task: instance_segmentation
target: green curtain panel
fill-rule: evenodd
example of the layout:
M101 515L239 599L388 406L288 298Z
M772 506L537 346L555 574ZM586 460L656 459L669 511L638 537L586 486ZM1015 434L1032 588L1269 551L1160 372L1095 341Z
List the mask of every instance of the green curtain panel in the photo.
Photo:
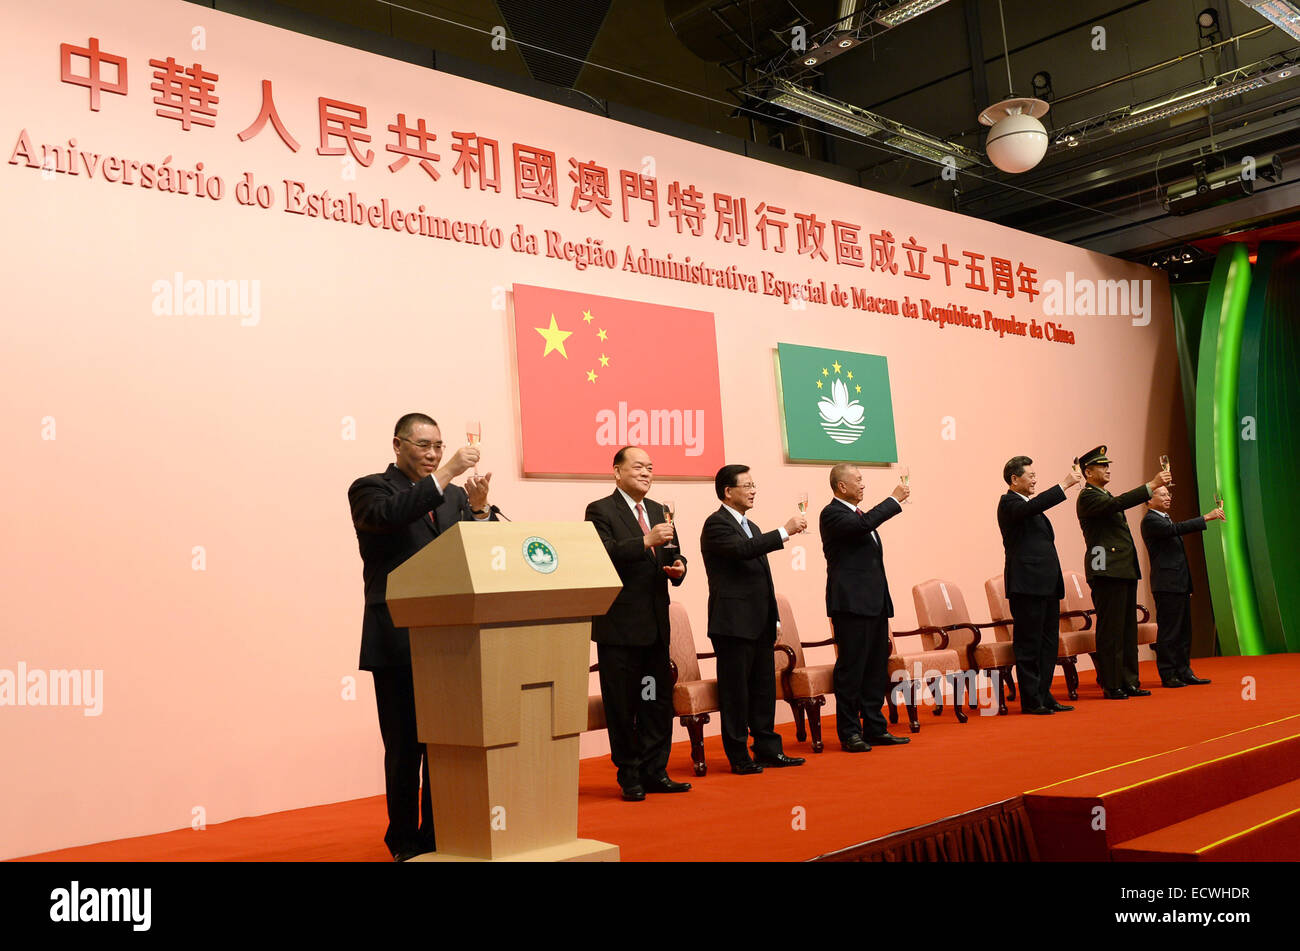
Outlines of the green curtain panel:
M1300 419L1300 245L1265 243L1259 248L1242 325L1237 397L1240 433L1238 462L1241 491L1241 526L1244 531L1257 604L1262 648L1267 652L1300 651L1300 560L1295 556L1300 539L1300 498L1294 488L1296 466L1300 459L1300 436L1295 429Z
M1238 463L1239 441L1243 434L1237 406L1242 334L1252 277L1246 245L1228 243L1219 252L1207 294L1197 365L1195 450L1201 511L1211 508L1216 490L1222 496L1228 517L1221 530L1206 533L1204 547L1220 650L1225 655L1253 655L1265 652L1246 541Z

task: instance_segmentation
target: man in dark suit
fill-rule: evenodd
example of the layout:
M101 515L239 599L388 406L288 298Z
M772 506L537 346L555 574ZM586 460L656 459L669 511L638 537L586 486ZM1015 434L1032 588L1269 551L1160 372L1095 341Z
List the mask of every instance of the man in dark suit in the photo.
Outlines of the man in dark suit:
M386 602L387 575L459 519L488 520L487 494L490 475L470 478L463 490L450 483L479 460L478 448L463 446L440 468L444 446L437 423L425 414L406 414L395 425L393 444L396 459L384 472L358 478L347 491L362 561L365 596L360 669L372 671L381 732L385 750L385 782L389 822L384 841L398 862L435 849L428 764L425 748L418 740L408 629L394 627Z
M889 497L865 513L859 507L866 487L858 466L841 462L831 469L829 478L834 498L820 513L819 528L827 566L826 607L832 623L837 652L833 673L837 730L843 751L856 753L869 751L873 746L908 744L909 738L890 735L881 710L889 685L888 660L890 653L888 621L894 610L883 565L883 548L876 528L902 511L901 502L910 495L910 489L900 481Z
M1075 506L1086 544L1085 571L1096 611L1096 637L1098 672L1105 699L1118 699L1150 695L1150 691L1141 688L1138 680L1136 593L1140 571L1133 539L1123 511L1149 500L1155 489L1169 483L1169 473L1161 471L1151 481L1116 497L1104 489L1110 478L1110 462L1103 444L1083 454L1078 461L1088 484L1081 490Z
M715 492L723 505L705 520L701 537L701 551L709 584L708 630L717 658L717 677L722 740L733 773L756 774L766 766L781 767L804 765L805 759L783 754L781 737L774 730L776 693L774 648L777 632L778 612L767 553L780 549L791 535L807 529L804 515L792 516L783 527L765 534L745 516L753 506L756 488L747 466L726 465L715 475ZM751 732L754 740L752 759L746 745Z
M1222 507L1188 520L1175 523L1168 514L1172 506L1172 495L1168 487L1159 487L1154 491L1141 525L1141 531L1148 551L1152 575L1151 587L1155 602L1158 633L1155 647L1162 686L1172 688L1210 683L1209 679L1197 677L1190 667L1191 627L1190 602L1192 582L1181 535L1206 531L1208 521L1225 519Z
M643 801L647 793L673 793L689 791L691 784L672 781L666 771L671 745L673 706L669 647L670 641L668 580L679 587L686 573L686 560L679 548L663 549L676 536L661 504L647 498L653 476L652 458L642 449L630 446L620 449L614 458L615 492L586 506L585 520L592 522L624 586L606 614L592 619L592 639L597 645L600 685L611 751L624 800Z
M1050 693L1059 647L1059 601L1064 595L1063 579L1054 541L1054 530L1044 511L1066 500L1066 491L1081 480L1076 467L1061 482L1035 498L1036 478L1032 459L1024 455L1012 457L1004 466L1003 477L1009 488L999 501L997 516L1005 552L1004 587L1012 614L1016 670L1022 713L1041 715L1072 711L1074 707L1059 703Z

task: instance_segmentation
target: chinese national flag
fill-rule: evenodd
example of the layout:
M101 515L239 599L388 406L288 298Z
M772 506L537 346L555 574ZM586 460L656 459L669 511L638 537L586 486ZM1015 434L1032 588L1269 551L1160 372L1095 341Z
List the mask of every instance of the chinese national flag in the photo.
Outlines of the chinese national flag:
M513 286L515 343L518 369L524 472L531 475L610 475L614 453L624 445L639 445L651 455L657 476L713 477L724 461L716 339L713 313L518 284Z

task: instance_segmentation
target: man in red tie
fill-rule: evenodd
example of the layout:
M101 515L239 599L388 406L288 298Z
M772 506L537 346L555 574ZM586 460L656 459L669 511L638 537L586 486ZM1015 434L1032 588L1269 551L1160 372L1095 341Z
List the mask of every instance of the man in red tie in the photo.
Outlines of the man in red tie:
M372 671L381 732L385 751L385 782L389 822L384 841L397 862L435 850L429 771L425 747L418 739L408 629L394 627L386 602L387 574L430 542L453 521L488 519L487 497L490 474L468 479L463 490L450 482L479 461L479 449L464 445L440 468L444 446L437 423L428 415L413 413L399 418L392 435L395 460L385 472L361 477L348 490L352 519L363 563L365 601L360 669Z
M883 563L882 545L876 528L902 511L901 503L911 492L901 481L889 496L868 511L859 509L864 495L864 481L858 466L842 463L833 467L828 478L835 498L821 511L819 525L827 567L826 603L838 652L833 672L837 730L843 751L856 753L869 751L873 746L906 744L910 739L889 734L881 709L889 686L888 661L890 651L888 620L894 614Z
M600 685L611 751L624 800L643 801L646 794L688 792L691 784L672 781L666 771L671 744L672 722L672 677L669 658L668 582L680 586L686 572L686 559L679 548L663 549L675 536L660 504L646 497L653 479L653 465L648 452L630 445L619 450L613 461L615 492L586 506L585 520L592 522L624 586L606 614L592 619L592 639L597 645Z

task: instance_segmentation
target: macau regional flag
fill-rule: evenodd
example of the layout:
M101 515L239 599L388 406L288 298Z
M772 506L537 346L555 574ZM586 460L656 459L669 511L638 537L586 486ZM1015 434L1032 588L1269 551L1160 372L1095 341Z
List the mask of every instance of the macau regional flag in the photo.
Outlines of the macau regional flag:
M777 383L780 396L784 445L789 461L890 463L898 461L887 360L883 356L779 343L777 349Z
M517 284L513 286L513 333L517 364L524 473L532 475L611 475L613 455L624 445L637 445L650 453L656 476L712 477L724 461L717 348L713 313L555 289Z

